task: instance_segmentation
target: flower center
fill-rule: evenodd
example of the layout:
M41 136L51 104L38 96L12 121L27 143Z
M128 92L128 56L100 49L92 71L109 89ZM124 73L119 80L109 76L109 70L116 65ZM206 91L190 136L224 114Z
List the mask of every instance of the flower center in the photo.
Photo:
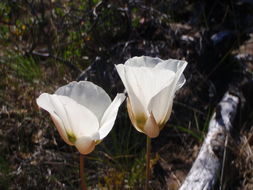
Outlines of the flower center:
M67 131L67 136L69 141L74 144L77 139L75 135L72 133L68 133Z
M139 128L142 130L143 130L145 124L147 119L145 115L143 114L137 114L139 115L135 116L135 120L136 124L138 127Z

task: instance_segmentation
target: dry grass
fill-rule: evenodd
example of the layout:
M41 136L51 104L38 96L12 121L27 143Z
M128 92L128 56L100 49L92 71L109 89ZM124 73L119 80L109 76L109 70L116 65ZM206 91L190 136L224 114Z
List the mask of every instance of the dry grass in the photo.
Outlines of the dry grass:
M238 188L236 189L245 190L252 190L253 188L253 128L251 127L250 131L244 132L243 133L241 136L241 141L238 147L238 151L239 150L236 155L235 164L238 170L240 175L238 176L240 180L240 184Z

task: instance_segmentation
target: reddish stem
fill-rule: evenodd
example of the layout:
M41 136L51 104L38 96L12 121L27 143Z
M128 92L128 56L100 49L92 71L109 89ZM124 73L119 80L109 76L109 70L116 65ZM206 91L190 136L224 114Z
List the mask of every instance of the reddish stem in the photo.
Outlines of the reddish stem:
M80 173L81 187L82 190L87 190L85 181L84 168L84 155L80 154Z

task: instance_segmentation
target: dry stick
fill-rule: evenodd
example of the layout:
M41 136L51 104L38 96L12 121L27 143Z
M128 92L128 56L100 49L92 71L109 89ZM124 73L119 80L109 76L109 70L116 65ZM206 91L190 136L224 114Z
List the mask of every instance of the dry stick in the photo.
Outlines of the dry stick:
M218 178L220 174L224 153L225 146L226 142L226 138L232 128L232 123L236 113L239 102L239 98L229 93L226 93L216 109L216 111L213 115L210 121L209 126L208 133L203 144L199 153L188 175L179 190L209 190L214 189Z
M84 170L84 155L80 154L80 173L81 187L82 190L87 190L85 181Z
M149 188L150 172L150 168L151 170L150 165L150 161L151 145L151 138L147 136L146 147L146 177L145 186L145 190L148 190Z

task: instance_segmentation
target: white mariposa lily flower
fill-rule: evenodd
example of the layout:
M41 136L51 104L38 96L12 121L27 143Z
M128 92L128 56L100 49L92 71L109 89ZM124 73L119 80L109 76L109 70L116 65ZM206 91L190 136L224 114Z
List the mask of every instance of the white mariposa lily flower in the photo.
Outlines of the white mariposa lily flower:
M54 94L42 93L36 101L39 106L49 112L52 119L61 137L67 144L76 146L76 147L81 154L89 154L101 140L109 134L114 124L119 107L125 99L125 95L122 93L118 94L112 102L110 98L106 92L100 87L90 82L86 81L78 82L74 81L60 88Z
M134 127L140 132L144 133L150 137L153 138L158 136L160 131L168 120L172 111L173 99L177 90L181 88L185 82L185 78L183 72L187 65L187 62L173 59L163 60L158 58L154 58L146 56L134 57L129 59L123 64L116 65L116 68L128 94L127 105L129 116Z

